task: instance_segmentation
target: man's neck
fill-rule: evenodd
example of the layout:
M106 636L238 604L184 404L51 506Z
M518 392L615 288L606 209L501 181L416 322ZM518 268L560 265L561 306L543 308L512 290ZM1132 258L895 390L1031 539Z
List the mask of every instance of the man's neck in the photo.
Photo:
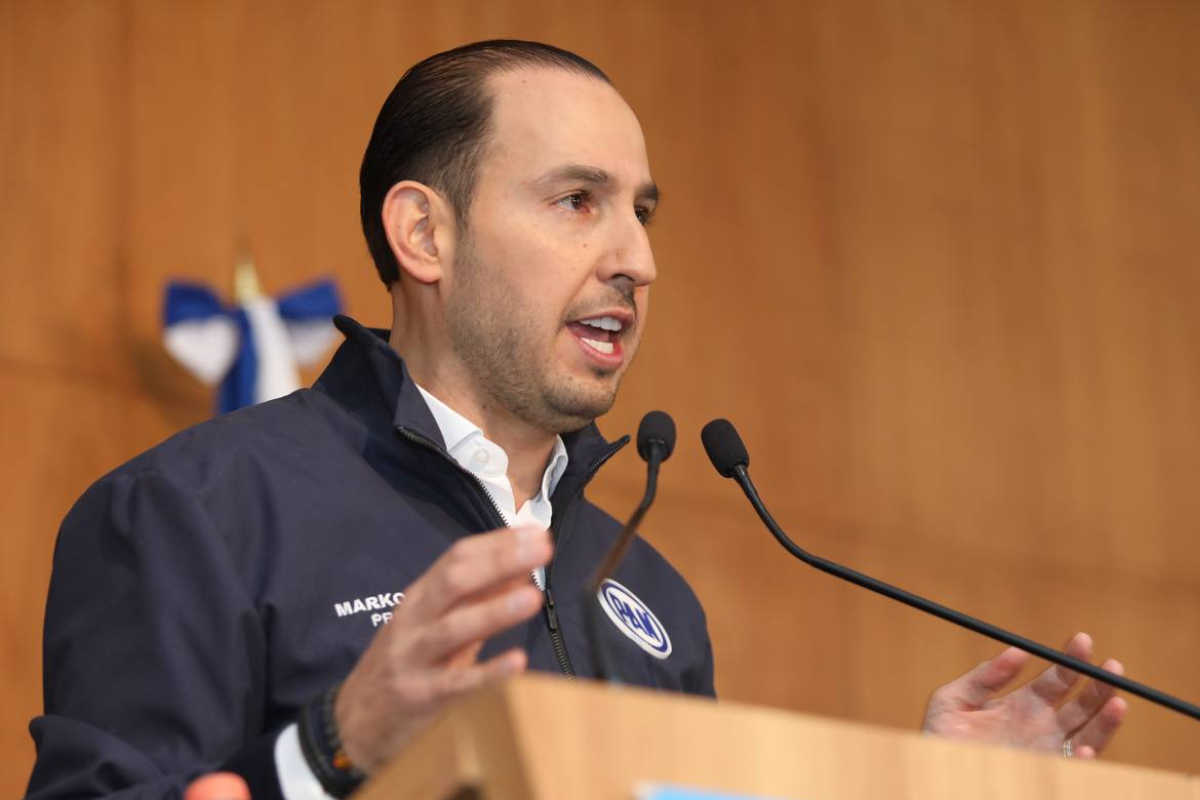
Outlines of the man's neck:
M406 358L409 374L416 383L447 406L479 427L486 438L503 449L508 459L507 474L518 510L528 498L536 496L541 489L542 480L558 435L532 426L502 406L481 397L479 392L473 391L467 376L454 376L438 370L432 370L418 358L410 360Z
M503 449L508 458L507 475L514 494L515 507L519 509L529 499L537 495L540 490L557 435L533 428L515 417L505 409L464 399L460 402L458 396L442 400L449 406L472 421L481 428L485 437ZM437 389L429 388L430 392L441 399Z

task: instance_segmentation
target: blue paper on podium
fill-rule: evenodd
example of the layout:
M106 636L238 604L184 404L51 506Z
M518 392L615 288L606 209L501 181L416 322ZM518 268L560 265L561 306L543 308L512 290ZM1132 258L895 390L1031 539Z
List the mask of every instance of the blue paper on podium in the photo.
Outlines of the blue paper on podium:
M677 786L657 785L649 785L639 789L635 794L636 800L799 800L795 798L767 797L728 793Z

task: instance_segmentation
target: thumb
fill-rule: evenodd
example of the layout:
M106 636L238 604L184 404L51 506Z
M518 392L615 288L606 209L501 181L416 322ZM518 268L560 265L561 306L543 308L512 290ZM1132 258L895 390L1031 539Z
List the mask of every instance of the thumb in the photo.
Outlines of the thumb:
M993 658L983 662L970 671L948 683L934 692L931 702L931 706L977 709L982 706L989 698L1009 685L1017 676L1028 659L1029 654L1016 648L1010 647Z

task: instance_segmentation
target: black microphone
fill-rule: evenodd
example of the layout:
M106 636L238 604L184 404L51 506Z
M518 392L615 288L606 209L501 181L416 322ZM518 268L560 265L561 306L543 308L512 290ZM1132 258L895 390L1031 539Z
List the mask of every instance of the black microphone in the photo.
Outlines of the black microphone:
M761 500L748 473L749 455L733 425L725 419L717 419L704 426L701 436L706 452L718 473L737 481L762 521L782 546L798 559L817 569L975 632L1027 652L1200 721L1200 707L1166 694L1156 689L1100 668L1087 662L1020 636L807 552L794 543L777 524Z
M670 415L662 411L651 411L642 418L637 435L637 452L647 463L647 483L642 499L597 569L584 593L583 603L589 641L594 655L594 665L599 678L615 684L622 683L605 638L601 634L601 610L598 596L604 581L613 574L627 552L642 520L655 499L659 466L672 455L676 439L675 425Z

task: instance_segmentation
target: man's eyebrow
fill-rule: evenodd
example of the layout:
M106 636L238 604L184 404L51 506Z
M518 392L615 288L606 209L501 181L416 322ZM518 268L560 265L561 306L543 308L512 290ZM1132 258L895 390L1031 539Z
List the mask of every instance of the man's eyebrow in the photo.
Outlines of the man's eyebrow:
M569 164L548 170L532 182L533 187L542 188L561 183L581 183L596 187L610 187L617 182L612 174L600 167L578 164ZM638 200L649 201L657 203L660 197L660 190L653 181L640 185L635 194Z
M661 193L656 183L650 182L639 187L635 197L642 201L649 201L657 205L660 200Z

